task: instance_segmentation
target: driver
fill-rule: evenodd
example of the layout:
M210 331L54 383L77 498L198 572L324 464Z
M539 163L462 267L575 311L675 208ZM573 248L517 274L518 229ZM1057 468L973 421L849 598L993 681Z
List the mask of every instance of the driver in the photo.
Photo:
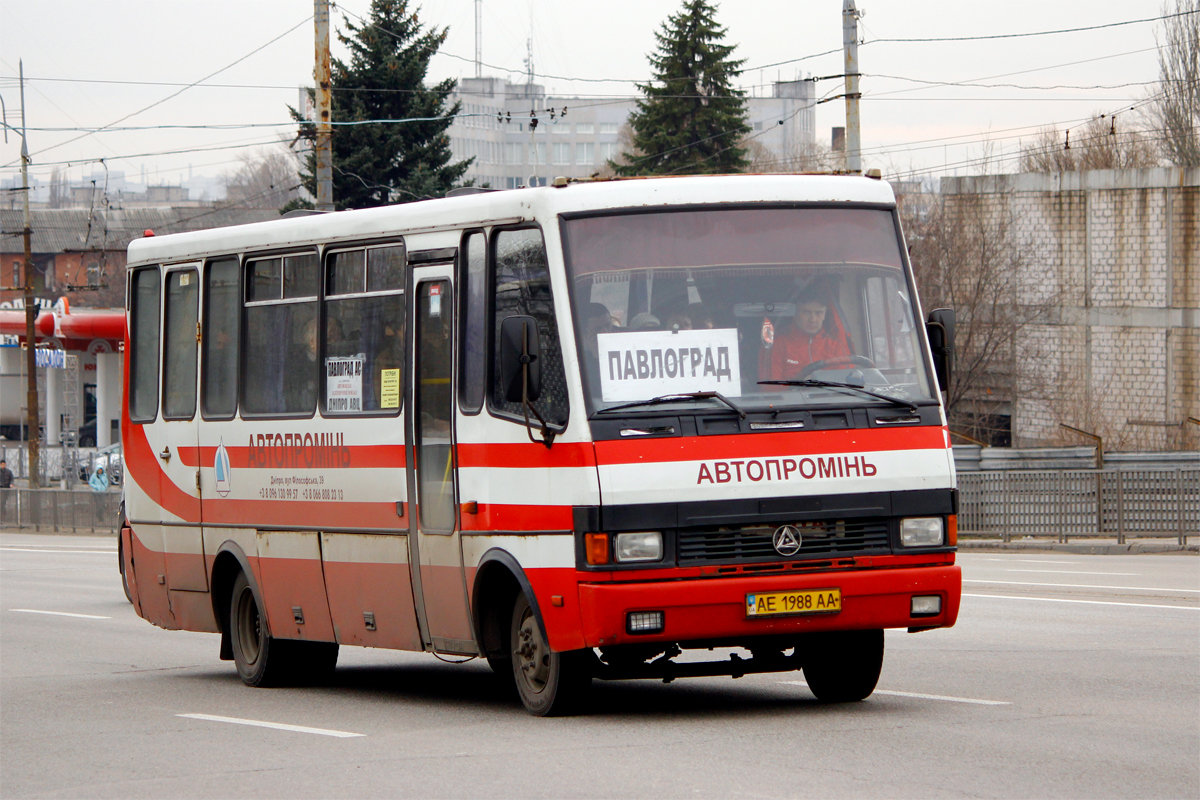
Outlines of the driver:
M760 353L759 375L761 380L797 380L807 367L818 362L828 361L834 363L847 360L852 354L845 336L833 322L833 315L828 313L828 302L816 295L808 295L797 304L797 312L791 320L783 322L772 344L764 340L764 348Z

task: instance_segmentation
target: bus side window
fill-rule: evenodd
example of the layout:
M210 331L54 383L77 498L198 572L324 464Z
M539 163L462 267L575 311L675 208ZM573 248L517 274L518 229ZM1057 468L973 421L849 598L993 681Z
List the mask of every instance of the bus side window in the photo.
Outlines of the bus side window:
M165 340L163 367L163 419L190 419L194 417L196 406L197 333L199 292L199 277L195 268L168 272L164 318Z
M460 318L462 328L460 362L460 406L465 413L477 413L482 407L486 383L487 312L486 307L486 237L481 231L468 234L464 247L460 251L463 255L459 286L461 301Z
M324 390L323 412L327 415L372 412L396 414L401 406L405 323L404 306L405 254L402 244L334 252L327 256L324 347L321 378Z
M311 415L315 408L317 395L319 332L317 315L318 259L315 252L249 261L246 267L247 276L243 357L244 384L242 402L243 413L249 415Z
M206 274L202 345L202 413L207 418L232 418L237 408L237 384L240 319L239 265L236 258L213 261L208 264Z
M130 318L132 323L130 332L129 409L131 420L135 422L149 422L155 420L158 404L159 330L159 308L161 279L158 267L136 270L132 275L130 292L131 300Z
M506 317L513 315L528 315L537 319L542 361L541 373L542 389L540 397L533 404L549 424L565 425L568 417L568 397L545 246L540 229L498 230L493 236L491 299L492 306L493 342L499 341L499 328ZM490 408L504 415L522 416L521 403L506 401L500 383L499 350L494 347Z

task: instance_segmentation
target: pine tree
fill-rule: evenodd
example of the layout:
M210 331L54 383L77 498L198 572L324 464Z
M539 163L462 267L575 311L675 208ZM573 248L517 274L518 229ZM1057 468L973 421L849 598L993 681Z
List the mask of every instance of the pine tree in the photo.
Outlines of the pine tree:
M685 0L679 13L671 16L656 35L658 50L648 57L655 75L651 83L637 85L645 96L629 118L633 133L633 152L623 154L622 163L609 163L619 176L742 172L748 165L745 148L740 144L750 130L746 120L744 92L733 87L732 82L744 60L729 58L736 46L723 44L726 29L715 22L716 7L707 0Z
M440 196L458 184L471 161L451 163L450 138L446 132L461 104L447 102L457 83L452 78L429 87L424 84L430 60L443 43L449 29L424 28L405 0L372 0L368 21L358 26L344 18L345 31L336 35L350 51L349 62L332 59L332 118L335 123L377 119L381 120L422 119L426 121L333 126L333 195L337 209L364 208ZM310 155L302 178L309 194L316 195L315 155ZM301 137L315 138L315 126L291 108L292 117L301 123Z

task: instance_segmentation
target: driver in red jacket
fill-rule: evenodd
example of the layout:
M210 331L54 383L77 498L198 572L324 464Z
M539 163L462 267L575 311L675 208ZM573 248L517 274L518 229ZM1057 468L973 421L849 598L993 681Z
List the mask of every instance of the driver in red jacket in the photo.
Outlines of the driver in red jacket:
M811 297L798 302L796 314L790 322L783 322L777 335L769 320L764 320L763 334L764 348L760 353L760 380L798 380L806 368L818 362L828 362L832 365L848 365L851 352L845 333L834 315L829 314L828 304L819 298Z

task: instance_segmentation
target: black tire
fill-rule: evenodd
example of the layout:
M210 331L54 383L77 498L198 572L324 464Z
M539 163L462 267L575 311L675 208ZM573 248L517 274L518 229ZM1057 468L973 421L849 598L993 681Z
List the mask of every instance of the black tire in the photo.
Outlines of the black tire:
M874 691L881 673L884 651L884 630L830 632L810 635L804 643L803 674L810 689L821 702L837 703L862 701Z
M228 624L235 665L243 682L252 687L264 687L318 683L328 680L335 669L339 651L338 643L278 639L268 635L266 622L260 602L244 573L239 572L232 589Z
M268 635L266 619L262 611L260 602L244 573L239 572L231 592L229 629L235 664L240 677L247 686L262 687L279 685L285 681L286 646Z
M517 692L526 710L533 716L559 716L577 713L583 708L592 681L590 651L552 652L544 638L537 618L524 592L520 592L514 601L509 646L511 669Z
M119 570L121 578L122 587L128 602L132 604L133 602L132 596L128 581L123 554L123 542L121 537L118 538L118 548Z
M127 526L127 519L125 514L124 501L120 506L117 530L118 530L118 569L120 574L123 589L128 602L133 603L132 596L127 577L123 550L123 531Z

